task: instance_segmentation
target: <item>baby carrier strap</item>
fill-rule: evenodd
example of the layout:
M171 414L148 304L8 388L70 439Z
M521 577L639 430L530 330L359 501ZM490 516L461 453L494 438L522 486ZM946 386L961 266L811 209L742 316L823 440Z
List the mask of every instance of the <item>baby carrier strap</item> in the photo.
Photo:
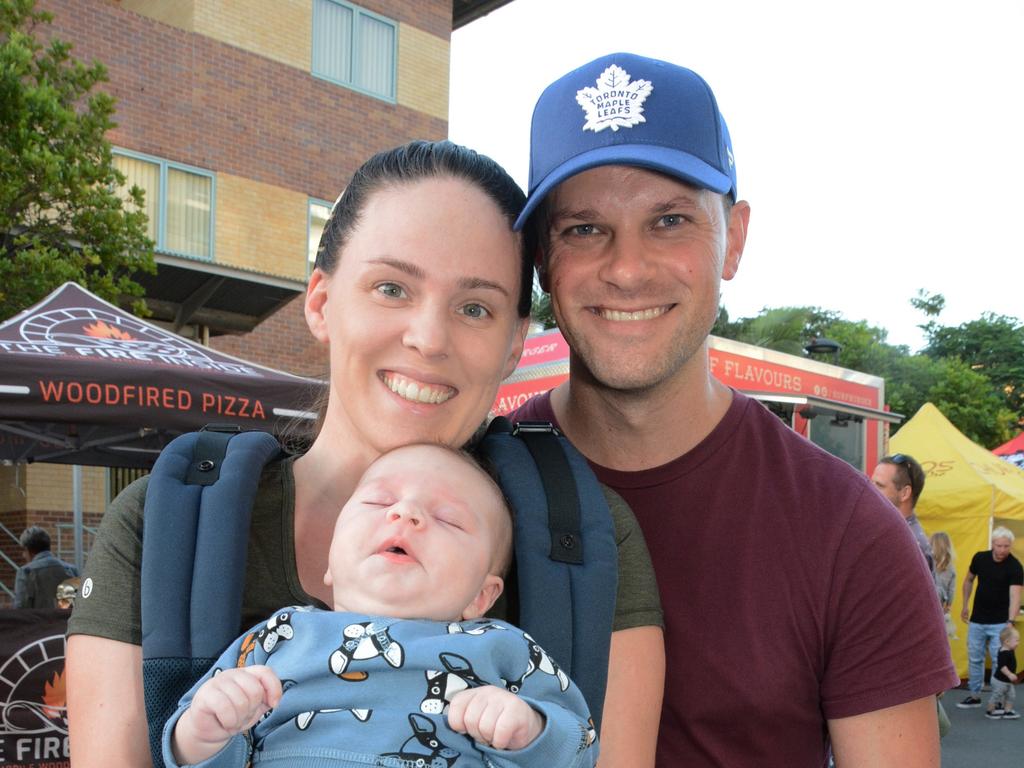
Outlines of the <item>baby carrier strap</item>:
M522 421L515 425L500 416L493 421L477 450L492 464L515 513L515 565L519 612L517 623L537 641L576 683L583 693L598 729L603 707L617 588L618 555L614 526L604 493L586 460L551 423Z
M143 672L146 709L154 766L163 766L160 743L163 725L176 708L178 701L239 633L251 510L264 465L282 452L277 439L267 432L240 431L238 427L213 425L175 438L162 451L150 475L145 503L141 592Z

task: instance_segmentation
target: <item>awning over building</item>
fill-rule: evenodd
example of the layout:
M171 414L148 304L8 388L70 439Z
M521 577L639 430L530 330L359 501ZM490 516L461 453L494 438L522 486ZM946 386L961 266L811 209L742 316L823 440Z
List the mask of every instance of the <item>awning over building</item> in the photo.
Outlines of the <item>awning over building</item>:
M864 419L873 419L894 424L899 423L904 419L904 415L892 412L809 395L790 395L784 394L752 392L747 391L746 395L759 401L786 404L792 404L804 418L812 418L822 412L834 412L848 414L853 417Z
M452 27L453 31L487 14L496 9L508 4L512 0L454 0L452 8Z
M303 282L191 259L159 254L156 258L158 271L155 275L137 274L132 277L145 288L147 304L155 319L169 324L176 333L188 325L206 326L211 336L246 333L306 290Z

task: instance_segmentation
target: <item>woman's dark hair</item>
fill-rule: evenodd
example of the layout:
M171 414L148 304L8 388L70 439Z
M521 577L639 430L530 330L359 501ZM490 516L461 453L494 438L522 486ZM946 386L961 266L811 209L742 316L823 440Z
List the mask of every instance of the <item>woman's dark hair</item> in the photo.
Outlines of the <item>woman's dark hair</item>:
M509 222L510 229L525 202L525 194L503 168L489 157L448 141L414 141L404 145L378 153L365 162L356 172L345 190L334 206L325 227L318 247L315 266L328 274L333 273L345 243L358 222L365 205L373 193L384 187L409 183L428 178L449 177L466 180L477 187L493 201ZM517 311L521 318L530 314L532 294L534 241L532 235L524 233L521 239L521 283Z

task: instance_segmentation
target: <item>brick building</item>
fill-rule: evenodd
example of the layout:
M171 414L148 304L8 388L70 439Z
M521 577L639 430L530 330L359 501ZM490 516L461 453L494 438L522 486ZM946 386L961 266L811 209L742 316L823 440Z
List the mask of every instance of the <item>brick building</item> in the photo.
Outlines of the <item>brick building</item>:
M173 330L240 357L302 375L322 376L327 362L307 331L300 306L311 256L330 205L358 165L374 152L414 138L439 139L447 136L450 31L509 1L497 0L279 0L39 0L39 7L53 13L54 22L44 32L72 43L76 59L103 61L110 73L104 89L117 98L116 128L109 134L120 170L145 190L151 237L157 242L158 275L142 278L154 319ZM29 524L49 527L56 551L70 560L71 472L66 466L36 464L0 468L0 520L14 536ZM109 499L125 479L117 472L87 466L83 471L83 510L86 527L96 526ZM10 537L0 529L0 550L20 563L20 554ZM0 560L0 583L14 584L10 563Z

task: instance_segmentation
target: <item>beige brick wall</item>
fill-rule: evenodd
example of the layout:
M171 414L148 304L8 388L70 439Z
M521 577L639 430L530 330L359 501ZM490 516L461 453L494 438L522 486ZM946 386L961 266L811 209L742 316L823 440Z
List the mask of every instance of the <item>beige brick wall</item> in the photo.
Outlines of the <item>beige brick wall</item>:
M198 33L299 69L309 70L311 63L312 0L197 0L195 10L194 31Z
M187 31L194 31L195 11L195 0L120 0L120 4L125 8L147 17Z
M304 71L310 72L312 52L312 2L308 0L122 0L123 6L140 14L191 32L195 32ZM397 100L398 104L447 121L450 47L448 40L402 21L398 28L398 59Z
M27 474L26 487L27 494L26 505L29 510L72 510L73 499L72 480L72 466L58 464L35 463L22 468ZM102 513L106 507L106 470L102 467L82 467L82 506L85 513Z
M406 24L401 24L399 28L397 100L399 104L428 114L443 120L448 119L450 45L448 41Z
M306 280L306 268L308 197L302 193L220 172L217 176L216 233L215 253L217 263L300 280Z
M15 511L24 511L26 507L26 465L18 466L0 466L0 513ZM20 534L20 531L15 531L15 534Z

